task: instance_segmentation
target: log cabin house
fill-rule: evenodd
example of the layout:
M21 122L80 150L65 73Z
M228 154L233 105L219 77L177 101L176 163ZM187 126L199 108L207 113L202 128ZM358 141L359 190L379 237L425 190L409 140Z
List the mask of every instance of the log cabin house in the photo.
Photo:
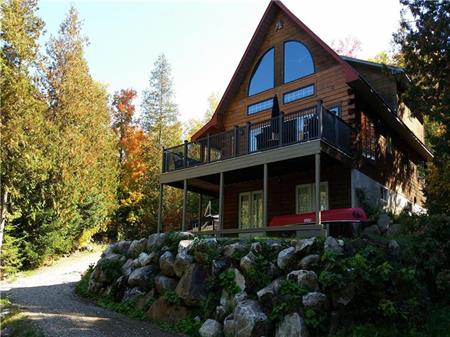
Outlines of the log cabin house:
M409 83L408 77L402 69L338 55L280 2L272 0L266 10L211 120L180 146L163 149L163 166L160 182L159 230L163 230L164 217L161 206L165 185L184 189L182 229L190 229L187 220L187 192L197 193L200 200L199 214L203 214L201 196L210 196L218 199L218 227L204 233L227 233L266 232L272 230L271 221L277 217L312 212L315 216L309 225L294 223L284 228L309 231L321 229L321 212L325 210L360 207L364 201L378 204L396 213L407 207L414 212L423 211L424 199L419 168L433 156L424 144L424 130L421 117L413 117L407 106L399 101L400 94Z

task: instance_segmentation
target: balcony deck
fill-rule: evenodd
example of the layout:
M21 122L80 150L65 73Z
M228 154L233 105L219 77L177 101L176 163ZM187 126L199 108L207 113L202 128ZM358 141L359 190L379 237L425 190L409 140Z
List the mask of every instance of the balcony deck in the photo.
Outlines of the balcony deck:
M257 164L259 157L268 157L257 154L271 153L271 161L283 156L301 155L299 151L292 151L293 149L298 150L298 144L302 144L304 155L320 151L321 140L351 157L351 145L352 129L339 117L325 109L321 104L312 107L288 114L281 114L276 117L257 123L248 123L242 126L238 126L233 129L190 142L186 142L181 145L163 150L163 173L167 173L182 170L186 170L182 175L200 166L212 166L225 165L222 170L230 169L235 166L241 166L238 159L251 158L253 164ZM162 174L161 181L165 181ZM198 170L207 172L202 168ZM198 174L187 174L194 176Z

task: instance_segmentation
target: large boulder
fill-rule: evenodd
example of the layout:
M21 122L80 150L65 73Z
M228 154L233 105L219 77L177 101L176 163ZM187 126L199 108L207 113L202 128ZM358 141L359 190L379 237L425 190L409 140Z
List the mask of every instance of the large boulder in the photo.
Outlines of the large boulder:
M117 253L122 255L126 255L129 248L131 244L131 241L127 240L122 240L124 241L119 241L116 246L114 250Z
M390 240L387 245L388 253L389 255L395 257L399 255L400 253L400 247L399 243L395 240Z
M315 272L306 270L297 270L289 273L287 276L288 279L297 281L298 284L300 288L313 292L318 290L319 289L319 285L317 276Z
M180 240L178 246L178 254L186 254L190 253L190 251L193 245L194 241L195 240Z
M135 305L136 309L143 311L148 309L151 304L155 301L154 290L155 289L152 289L144 295L138 298Z
M282 284L283 278L280 278L275 280L265 287L256 292L259 301L263 307L270 311L273 307L275 298L278 294Z
M177 285L177 280L174 279L163 275L157 275L154 280L155 286L155 290L160 294L164 294L166 291L171 290L175 290L175 289Z
M279 252L277 259L277 265L280 269L285 270L295 265L296 260L297 258L295 252L295 248L293 247L289 247Z
M302 297L302 302L305 307L305 308L309 308L314 310L317 311L325 310L328 306L328 300L326 295L320 292L310 292L308 293Z
M302 269L310 269L319 265L320 261L320 255L316 254L311 254L302 258L299 264L299 267Z
M218 247L218 243L217 239L213 238L206 239L202 239L197 241L193 244L192 251L196 262L202 264L209 264L213 259L219 255Z
M139 287L144 289L148 289L151 285L154 277L157 273L157 268L154 266L145 266L136 269L129 275L128 279L128 283L130 287Z
M345 306L354 298L355 294L355 288L350 285L346 286L346 287L332 292L332 301L333 305L335 308L341 305Z
M384 233L388 231L391 222L391 218L385 213L384 213L380 215L377 220L377 225L381 233Z
M191 305L198 305L205 301L207 297L207 291L206 282L210 275L210 269L206 266L198 264L191 264L185 272L179 282L176 288L176 293L186 304Z
M245 300L241 302L238 302L235 309L233 314L234 320L234 332L233 336L246 337L255 337L266 336L268 332L268 318L257 301L253 300Z
M128 289L125 291L122 299L122 303L128 302L131 301L135 301L142 296L146 294L138 287L133 287L135 288Z
M130 245L127 252L127 256L131 258L137 258L141 252L142 253L145 249L146 247L146 239L143 239L139 240L133 240Z
M174 271L177 277L182 277L182 276L188 267L193 263L194 259L191 255L183 253L183 254L178 253L175 259L173 266Z
M314 236L313 238L303 239L299 240L296 245L295 248L296 255L297 254L301 256L304 256L311 253L314 247L316 240L316 239Z
M223 322L223 333L225 337L230 337L234 336L234 319L233 314L231 314L226 317L225 318Z
M246 282L244 277L237 268L231 268L227 271L234 273L234 282L238 289L239 289L238 294L243 293L246 287ZM223 288L222 293L220 300L220 304L227 310L231 309L235 306L234 297L237 294L230 294L224 289Z
M256 262L256 257L254 253L253 252L249 252L249 253L241 258L240 263L240 269L245 272L248 272L254 269L255 267Z
M144 252L141 252L138 257L138 261L140 265L141 266L145 266L152 263L153 257L148 254Z
M159 264L161 271L163 275L171 277L171 276L175 276L174 265L175 259L174 254L169 251L167 251L161 255L159 259Z
M212 273L215 277L216 276L225 270L230 267L231 263L230 259L226 257L225 258L221 258L213 260L211 266Z
M163 243L166 236L166 234L164 233L156 233L149 236L146 242L146 251L150 253L150 252L154 251L157 247Z
M278 326L276 330L275 337L308 337L309 334L304 321L302 317L297 313L295 312L285 316Z
M372 225L367 227L363 229L363 236L368 237L377 236L381 234L381 232L378 226L376 225Z
M343 253L343 249L339 243L336 239L330 236L328 237L327 237L324 243L324 250L326 251L330 251L335 254L339 255Z
M235 258L236 256L240 256L244 255L248 252L248 248L246 244L239 242L237 242L224 246L222 250L222 255L229 258Z
M123 276L128 277L132 272L135 269L133 259L129 259L122 265L121 269L122 273Z
M199 330L199 333L201 337L222 337L223 335L223 331L222 324L217 321L212 319L207 319L203 324Z
M188 309L182 305L170 304L166 302L163 296L161 296L151 305L147 313L150 320L157 321L162 321L171 323L175 323L186 318L188 314Z

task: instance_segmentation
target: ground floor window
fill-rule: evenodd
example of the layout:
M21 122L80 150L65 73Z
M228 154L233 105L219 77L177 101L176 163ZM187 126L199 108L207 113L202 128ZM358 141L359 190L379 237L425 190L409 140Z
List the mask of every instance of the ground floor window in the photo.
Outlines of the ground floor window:
M245 192L239 194L239 227L243 229L262 227L263 225L263 195L262 191L253 191L251 192Z
M296 213L302 213L311 212L315 211L315 184L314 183L310 184L304 184L296 186ZM329 205L328 201L329 197L328 188L328 182L320 182L320 207L321 211L329 209Z

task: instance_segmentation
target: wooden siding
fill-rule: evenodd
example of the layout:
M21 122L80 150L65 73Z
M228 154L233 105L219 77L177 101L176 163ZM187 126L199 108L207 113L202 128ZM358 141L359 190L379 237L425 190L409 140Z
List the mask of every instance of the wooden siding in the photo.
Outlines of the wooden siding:
M347 121L353 122L353 101L354 97L349 87L346 83L342 67L307 34L303 31L287 16L283 12L279 12L276 16L269 29L267 35L258 52L237 93L231 101L227 110L223 113L222 120L223 129L227 130L237 125L242 125L248 122L255 122L270 118L271 111L267 110L250 116L246 115L248 105L270 98L277 94L281 111L288 113L314 105L321 98L324 102L325 108L340 104L342 112L342 118ZM311 52L315 65L316 73L283 85L283 43L288 40L297 40L302 42ZM247 89L253 70L259 59L268 49L275 46L275 88L249 97L247 95ZM315 84L315 95L283 105L283 94L310 84ZM275 24L278 20L282 20L284 24L283 29L276 31Z
M295 194L296 186L300 184L314 183L314 170L308 169L308 170L291 173L285 175L273 176L269 177L269 219L275 215L295 214ZM350 169L337 163L322 169L321 181L328 181L329 197L329 208L338 208L351 207L351 174ZM264 189L262 178L248 181L225 185L224 200L224 229L238 228L238 215L239 193ZM335 174L339 171L339 175Z
M356 164L361 171L373 179L392 190L402 193L408 199L413 203L415 198L418 205L423 207L425 202L425 197L423 191L424 182L419 176L418 166L420 163L419 155L414 151L408 143L394 132L388 129L386 125L380 122L376 115L371 112L370 107L364 105L364 103L358 100L358 117L362 111L367 112L375 120L375 136L377 140L375 158L375 160L367 159L360 156ZM388 152L388 144L387 140L390 136L392 140L392 151ZM361 139L362 134L358 134L358 139Z

